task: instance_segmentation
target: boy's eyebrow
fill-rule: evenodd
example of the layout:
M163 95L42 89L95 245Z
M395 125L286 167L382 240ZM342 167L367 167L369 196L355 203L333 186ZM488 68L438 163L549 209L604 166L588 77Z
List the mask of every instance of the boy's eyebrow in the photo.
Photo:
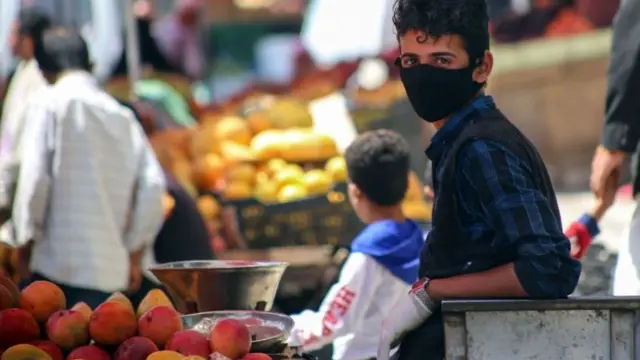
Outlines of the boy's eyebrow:
M434 52L429 54L430 57L438 57L445 56L456 57L455 53L446 51L440 51L438 52Z

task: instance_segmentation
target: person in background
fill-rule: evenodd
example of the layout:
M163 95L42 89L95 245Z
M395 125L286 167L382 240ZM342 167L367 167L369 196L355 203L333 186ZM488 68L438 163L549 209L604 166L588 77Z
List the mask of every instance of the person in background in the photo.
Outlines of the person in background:
M10 45L14 55L18 57L20 61L14 73L10 78L6 94L3 102L0 123L0 190L3 200L1 205L3 212L10 213L20 161L19 156L19 149L20 139L23 132L28 101L40 89L46 86L46 82L41 73L34 57L34 50L36 45L40 40L44 31L50 27L51 22L48 16L37 7L26 7L21 9L16 20L12 25L12 29L10 37ZM0 230L0 239L11 243L13 234L11 223L6 221Z
M640 92L640 15L640 0L622 1L613 24L613 34L611 54L607 76L608 84L606 98L605 119L601 141L593 157L590 181L592 190L597 198L603 198L607 185L607 180L615 173L620 173L629 155L636 153L632 160L633 192L637 202L640 189L640 162L637 153L640 141L640 103L638 99ZM623 237L613 280L613 296L636 296L640 294L640 202L631 217L630 227Z
M565 235L572 241L572 256L576 259L581 260L585 255L593 240L600 232L598 224L606 212L609 207L613 204L618 188L620 173L614 171L606 182L604 190L599 197L596 197L596 201L592 209L584 214L577 220L573 222L565 232Z
M210 244L208 231L204 219L200 213L195 200L165 168L169 168L169 164L163 164L163 158L157 154L162 149L157 149L156 154L164 171L167 188L167 196L172 199L172 209L166 214L166 219L155 239L153 249L155 262L159 264L178 261L205 260L213 260L215 257ZM152 146L155 131L153 127L145 126L152 122L148 119L154 115L139 103L124 103L122 104L132 110L136 118L142 125L147 135L151 140ZM140 303L149 290L161 287L154 276L145 273L138 291L128 295L134 306ZM157 146L167 146L161 143Z
M193 79L201 79L204 71L204 57L202 51L198 29L199 20L204 9L204 4L202 0L176 0L176 6L174 12L169 15L155 24L152 33L164 55L167 57L172 65L177 67L188 76Z
M35 57L45 78L51 85L36 95L29 106L21 147L24 155L13 210L20 267L24 285L36 280L48 280L60 285L70 305L82 300L92 307L97 306L115 291L136 291L142 282L142 270L149 265L142 262L145 251L151 251L155 237L164 219L162 201L166 186L163 173L141 127L130 110L120 104L101 89L92 74L87 46L79 33L68 29L57 28L46 31L41 42L35 46Z
M170 73L182 73L181 68L173 64L160 48L159 42L152 34L154 11L153 4L148 0L139 0L134 3L133 14L135 16L136 22L139 46L140 61L143 68L149 68L155 71ZM127 76L128 72L127 55L127 51L126 46L124 46L118 60L116 62L110 76L112 78L120 76ZM123 39L127 37L123 33Z
M525 298L554 299L565 298L575 290L581 270L581 263L570 256L570 243L563 233L557 200L545 165L535 147L500 111L491 97L483 92L490 77L494 60L490 49L486 0L443 1L439 0L397 0L393 16L402 55L396 61L409 100L417 115L437 129L426 152L432 164L434 190L433 227L428 234L421 253L419 279L391 308L391 313L383 322L378 360L388 359L392 345L400 341L399 360L442 360L444 356L444 329L439 303L444 299L505 298Z
M417 280L420 250L424 244L422 231L416 223L404 217L401 208L401 203L408 188L409 160L409 145L400 135L390 130L377 130L360 135L347 149L345 155L349 177L348 193L355 212L364 223L368 224L352 242L350 254L341 270L338 282L330 289L317 312L308 310L293 316L295 326L293 332L306 351L311 351L333 342L333 360L362 360L375 358L377 352L381 320L395 311L391 306L410 289L410 285Z

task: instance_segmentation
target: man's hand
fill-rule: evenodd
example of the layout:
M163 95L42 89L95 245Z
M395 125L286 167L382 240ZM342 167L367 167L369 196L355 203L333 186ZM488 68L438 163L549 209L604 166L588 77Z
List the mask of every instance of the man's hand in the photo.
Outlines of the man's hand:
M142 274L141 261L144 250L144 248L134 252L130 254L129 261L129 283L127 289L127 293L133 293L137 291L140 287L142 282Z
M391 344L398 340L405 334L417 328L431 316L434 304L427 294L425 287L428 283L428 279L423 279L416 281L407 295L402 297L390 308L391 312L383 321L377 360L388 359L391 348Z
M601 146L599 146L596 151L592 161L592 168L590 180L591 189L597 198L604 198L607 181L612 175L616 171L620 172L626 156L626 153L622 151L612 150L607 149ZM619 184L615 184L616 188Z
M30 268L30 261L32 252L32 248L33 242L29 241L27 244L14 250L16 252L17 262L17 271L20 281L28 281L32 276L32 272Z

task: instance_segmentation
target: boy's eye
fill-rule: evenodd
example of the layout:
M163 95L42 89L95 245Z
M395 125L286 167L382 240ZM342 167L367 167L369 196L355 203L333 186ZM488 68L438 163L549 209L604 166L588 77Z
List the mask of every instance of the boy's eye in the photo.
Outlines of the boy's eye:
M401 66L404 68L406 68L414 66L418 64L418 60L415 58L410 57L406 57L401 59Z
M451 65L451 63L452 63L450 59L445 57L436 57L434 61L435 65L444 67L447 66Z

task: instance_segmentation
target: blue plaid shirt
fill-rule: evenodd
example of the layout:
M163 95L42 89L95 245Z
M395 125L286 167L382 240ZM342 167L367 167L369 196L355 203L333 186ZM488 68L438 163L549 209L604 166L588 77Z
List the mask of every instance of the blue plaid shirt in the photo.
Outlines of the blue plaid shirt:
M515 271L527 295L536 298L560 298L568 296L576 288L582 265L570 257L570 245L561 228L561 220L557 218L549 201L541 192L531 175L531 169L514 154L498 143L481 139L477 139L462 147L458 153L456 177L458 216L470 240L491 247L508 242L517 249L519 257L515 264ZM496 107L491 96L481 96L462 111L451 118L433 137L427 154L433 163L433 185L436 204L438 200L439 185L443 175L443 166L451 144L467 124L469 119Z

